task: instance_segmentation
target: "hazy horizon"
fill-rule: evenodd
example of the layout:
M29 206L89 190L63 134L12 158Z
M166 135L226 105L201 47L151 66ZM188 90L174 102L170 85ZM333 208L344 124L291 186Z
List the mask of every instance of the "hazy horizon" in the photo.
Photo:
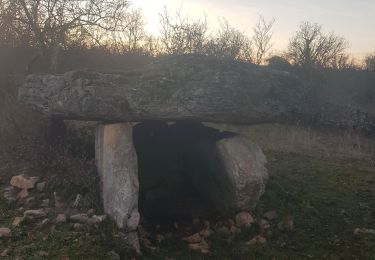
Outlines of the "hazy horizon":
M174 12L181 8L183 14L193 18L197 18L207 16L209 25L214 28L217 26L218 18L225 17L235 27L244 32L248 35L252 35L252 28L258 19L259 14L269 20L275 17L276 21L273 29L274 33L273 41L274 45L274 52L285 50L287 46L289 38L297 31L299 26L302 21L307 21L322 24L324 31L334 31L337 35L342 36L350 43L348 52L359 58L363 57L364 55L375 51L375 31L371 27L375 22L375 1L369 0L358 1L348 0L333 0L329 1L315 0L314 2L306 0L287 0L283 1L269 0L260 1L238 0L227 1L221 0L155 0L151 1L143 0L132 1L133 7L142 9L146 22L146 30L150 33L156 34L159 30L159 15L166 6L169 11Z

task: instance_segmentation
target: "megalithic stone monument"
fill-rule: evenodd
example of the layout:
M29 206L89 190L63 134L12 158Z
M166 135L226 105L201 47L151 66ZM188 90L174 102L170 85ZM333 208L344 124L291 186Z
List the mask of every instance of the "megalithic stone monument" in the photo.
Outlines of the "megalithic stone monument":
M133 140L133 128L131 122L163 121L208 122L214 127L214 123L237 124L254 124L278 122L313 121L328 125L332 124L340 127L348 124L373 127L373 116L362 116L361 122L345 120L350 113L328 112L322 116L322 110L314 106L314 101L307 93L306 84L290 73L277 71L250 64L200 55L183 55L163 58L137 71L118 73L104 73L89 71L74 71L59 75L29 75L19 90L19 101L50 117L73 120L96 121L101 123L96 132L96 160L102 184L102 193L105 212L120 226L134 235L139 222L138 202L139 198L138 162ZM212 176L197 174L188 177L206 197L220 208L235 210L248 209L255 207L257 201L264 191L268 176L265 166L266 159L260 148L245 137L237 135L227 136L218 135L209 142L205 138L197 139L193 136L188 138L195 147L187 142L184 144L190 152L189 163L200 154L211 162L206 166ZM203 150L191 153L191 147L198 150L208 148L209 154ZM133 242L138 243L135 237Z

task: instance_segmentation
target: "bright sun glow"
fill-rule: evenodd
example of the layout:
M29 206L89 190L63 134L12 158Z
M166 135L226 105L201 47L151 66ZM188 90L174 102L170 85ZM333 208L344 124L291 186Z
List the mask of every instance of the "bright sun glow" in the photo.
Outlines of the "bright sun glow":
M375 30L372 28L375 23L375 1L371 0L356 1L352 0L317 0L313 1L307 0L284 0L286 1L272 0L257 1L249 0L234 0L230 1L220 0L134 0L132 3L133 7L142 8L147 23L146 28L149 33L157 34L159 30L159 15L163 10L165 6L172 12L181 9L182 13L193 18L202 18L206 15L211 28L217 27L219 17L224 17L230 21L232 25L249 35L252 35L252 28L259 14L263 15L267 20L275 18L274 35L273 39L274 47L276 51L285 49L288 43L288 40L298 28L299 24L303 21L307 21L316 22L323 25L325 31L335 31L338 35L342 35L351 43L350 50L355 56L359 57L375 49Z

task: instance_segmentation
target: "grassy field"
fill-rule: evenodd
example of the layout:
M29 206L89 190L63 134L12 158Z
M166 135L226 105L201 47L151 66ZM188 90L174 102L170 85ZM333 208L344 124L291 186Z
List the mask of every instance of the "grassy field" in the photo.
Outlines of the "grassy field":
M267 210L277 210L279 217L264 234L268 242L262 245L248 245L244 244L260 232L256 224L233 237L215 233L207 240L210 246L210 253L204 255L190 251L178 232L166 236L160 244L151 237L152 249L143 248L143 257L137 257L125 248L120 235L109 221L98 229L93 228L75 232L69 223L55 227L51 225L38 229L26 224L17 228L12 228L12 237L7 240L0 240L0 253L9 248L7 259L61 259L110 259L108 252L115 251L124 259L190 259L375 259L375 234L353 236L354 228L375 228L375 167L371 163L362 161L325 160L300 155L283 153L267 153L270 178L266 192L253 214L257 219ZM0 225L10 227L17 210L8 206L1 200ZM282 232L277 227L277 221L288 215L294 218L294 229L289 232Z

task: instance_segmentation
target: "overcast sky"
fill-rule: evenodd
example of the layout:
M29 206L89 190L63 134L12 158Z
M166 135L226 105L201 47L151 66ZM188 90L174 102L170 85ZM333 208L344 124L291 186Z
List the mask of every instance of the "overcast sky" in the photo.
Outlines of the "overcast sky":
M335 31L336 35L344 36L350 43L350 52L357 56L361 56L369 52L375 52L375 0L259 0L257 1L251 0L151 0L132 0L133 7L141 8L146 18L147 26L147 30L152 33L156 33L159 28L159 15L163 10L165 5L169 11L178 10L182 4L182 12L187 15L197 18L202 17L206 14L211 27L217 26L218 17L224 17L228 19L232 25L250 35L252 32L252 27L256 21L259 13L269 20L274 17L276 21L274 28L274 33L273 42L276 50L282 50L286 48L289 39L298 28L301 21L308 21L320 23L326 31Z

